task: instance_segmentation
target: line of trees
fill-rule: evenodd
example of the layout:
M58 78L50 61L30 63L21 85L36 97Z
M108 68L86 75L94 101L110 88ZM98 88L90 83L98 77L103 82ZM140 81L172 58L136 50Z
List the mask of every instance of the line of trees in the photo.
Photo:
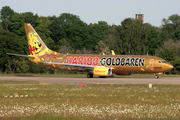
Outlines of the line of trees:
M142 55L146 55L146 54L163 58L169 62L174 65L174 69L170 72L173 74L180 74L180 16L176 14L171 15L168 19L162 18L162 27L156 27L137 19L129 18L124 19L119 25L109 25L104 21L99 21L96 23L87 24L81 20L79 16L68 13L63 13L58 16L50 16L46 17L40 16L31 12L17 13L12 9L8 6L3 6L0 12L0 67L0 72L5 73L47 73L45 74L54 73L59 73L59 71L48 68L38 66L24 58L13 56L9 56L5 53L10 53L29 54L28 45L25 34L24 23L31 23L32 25L41 37L47 46L51 49L62 53L83 54L110 54L110 50L114 50L116 54Z

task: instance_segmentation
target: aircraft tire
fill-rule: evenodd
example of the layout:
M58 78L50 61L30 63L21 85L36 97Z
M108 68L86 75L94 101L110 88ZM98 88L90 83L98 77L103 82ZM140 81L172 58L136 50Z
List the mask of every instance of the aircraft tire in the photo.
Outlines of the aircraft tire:
M155 75L155 78L158 79L160 77L157 75Z
M92 73L88 73L87 76L87 78L93 78L93 74Z

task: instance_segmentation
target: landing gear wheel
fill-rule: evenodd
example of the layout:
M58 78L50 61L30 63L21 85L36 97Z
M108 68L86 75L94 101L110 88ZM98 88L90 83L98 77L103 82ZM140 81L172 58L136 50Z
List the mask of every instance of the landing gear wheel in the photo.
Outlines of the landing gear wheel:
M101 78L105 78L107 76L98 76Z
M87 76L87 78L93 78L93 74L92 73L88 73Z
M158 79L160 77L157 75L155 75L155 78Z

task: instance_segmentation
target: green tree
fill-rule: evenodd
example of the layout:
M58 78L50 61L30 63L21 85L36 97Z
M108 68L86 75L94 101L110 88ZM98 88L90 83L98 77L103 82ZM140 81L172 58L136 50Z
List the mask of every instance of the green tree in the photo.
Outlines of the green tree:
M174 74L180 74L180 57L178 57L176 56L174 61L172 63L174 67L174 68L171 73Z
M180 41L176 41L176 42L172 40L169 40L164 42L162 47L157 50L157 56L158 56L165 59L166 60L171 63L174 67L174 69L170 72L173 74L180 74L180 68L179 70L180 66L180 63L179 65L180 61Z
M173 24L174 28L175 29L179 29L180 27L180 16L178 14L174 14L170 16L169 15L168 21L169 19L169 22Z
M102 54L100 55L105 54L110 54L109 46L106 45L103 41L99 41L98 44L97 46L96 44L96 54Z
M161 52L159 53L159 57L164 59L170 62L175 60L175 56L176 56L173 50L169 48L165 47L166 48L162 48Z
M151 55L155 55L156 50L160 47L162 46L163 42L163 40L161 36L159 31L157 31L154 27L150 26L151 27L149 32L148 33L148 40L147 45L149 48L149 52L147 52Z
M175 39L175 30L173 25L169 23L164 25L163 26L161 34L162 38L163 36L163 41L167 41L169 39Z
M12 32L19 36L24 36L25 35L24 24L24 18L22 14L17 13L13 15L10 21L10 25L9 23L10 28L10 32Z
M16 34L22 42L23 44L25 53L29 51L28 48L27 38L26 35L24 27L24 23L33 23L31 24L35 26L32 27L35 27L37 19L38 19L38 16L37 15L33 15L33 13L29 12L25 12L27 13L23 13L21 14L17 13L12 16L10 20L9 27L10 32L12 32ZM28 52L27 54L29 54Z
M128 18L121 22L121 27L120 25L116 27L117 33L117 40L118 46L120 49L121 54L136 54L134 55L141 54L146 54L146 53L148 50L147 44L148 38L149 26L145 24L143 24L141 20L129 18Z
M0 71L5 72L7 68L8 69L12 72L13 68L16 67L15 62L15 61L20 59L19 57L7 55L6 53L17 53L22 54L24 53L23 50L22 42L19 40L17 35L13 33L6 31L2 29L0 29L0 50L1 48L0 55ZM17 60L14 60L15 59Z
M0 19L2 22L1 23L1 27L5 30L9 30L9 25L11 17L13 16L15 12L14 13L14 9L13 11L9 6L6 6L2 7L2 8L0 12L1 14L0 15Z
M36 27L36 23L39 17L36 13L35 15L31 12L26 12L21 14L23 17L25 23L29 23L34 27ZM24 26L24 25L23 24L23 26Z
M180 16L176 14L174 14L170 16L169 15L168 19L163 18L162 21L162 36L165 42L166 41L169 39L172 39L176 41L177 40L179 40L180 36L179 38L180 34L179 36L180 32L179 34L180 24Z
M25 53L29 51L28 49L28 45L25 31L24 26L24 22L25 24L24 18L22 14L17 13L15 14L11 17L11 19L9 24L9 28L10 32L12 32L16 34L17 36L18 34L19 39L22 43L23 45L23 49Z
M60 17L52 16L53 17L49 16L48 18L51 22L52 23L49 28L50 32L51 32L50 35L52 39L53 39L55 43L59 42L59 40L63 39L67 39L67 36L63 27L60 19L58 18Z
M55 45L54 41L52 40L50 36L50 32L49 28L51 24L50 20L46 17L41 16L41 17L38 18L37 23L36 21L37 27L35 29L37 33L38 33L41 38L50 49L54 49Z
M24 59L26 58L22 58L22 61L19 61L17 67L18 65L17 70L17 72L20 73L25 73L23 74L27 73L30 68L29 64L28 66L28 61Z
M180 41L180 29L176 29L175 34L176 39L179 41Z
M0 23L0 29L3 29L1 24L1 20Z
M60 26L62 27L61 29L63 30L61 35L64 35L61 37L64 37L70 45L72 48L73 49L78 49L82 50L83 48L87 43L87 37L89 33L88 34L87 24L80 20L79 16L77 16L72 14L66 13L64 13L59 16Z
M115 50L113 51L117 54L120 54L121 53L120 50L122 50L118 47L117 36L117 28L116 30L117 26L115 25L113 25L109 27L108 38L104 39L106 40L104 41L107 46L109 46L109 50Z
M99 23L91 24L89 25L88 28L89 33L88 38L86 41L85 47L93 50L97 49L95 47L98 43L99 41L103 41L107 39L108 38L109 26L107 23L108 22L102 21L97 22Z
M3 29L8 31L9 29L9 23L10 23L9 19L3 19L1 23L1 26Z
M6 19L10 20L11 16L13 16L15 12L14 13L14 9L13 11L9 6L4 6L3 8L2 6L0 17L1 20Z

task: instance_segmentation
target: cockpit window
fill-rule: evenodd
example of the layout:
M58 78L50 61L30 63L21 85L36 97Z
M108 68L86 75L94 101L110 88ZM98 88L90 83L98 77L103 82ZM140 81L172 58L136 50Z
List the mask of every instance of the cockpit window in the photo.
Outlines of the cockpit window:
M167 63L167 61L159 61L159 63Z

